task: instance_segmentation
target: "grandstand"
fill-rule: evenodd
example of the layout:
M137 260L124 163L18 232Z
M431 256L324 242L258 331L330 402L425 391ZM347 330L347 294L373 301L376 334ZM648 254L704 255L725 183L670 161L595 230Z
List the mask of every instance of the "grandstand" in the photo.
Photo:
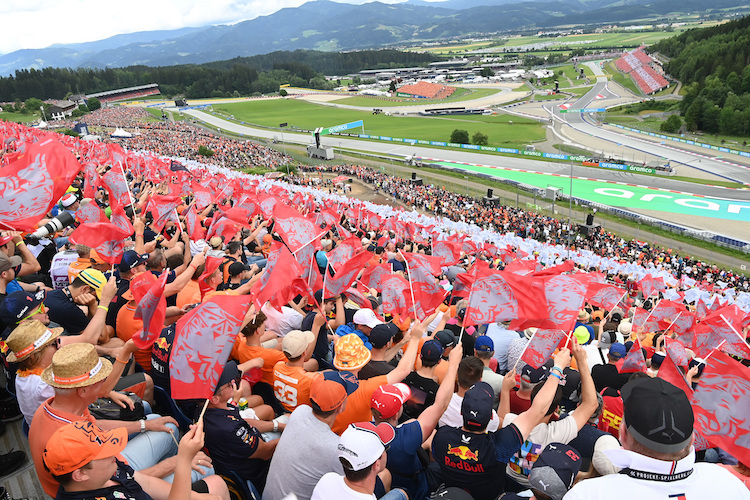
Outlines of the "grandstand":
M123 100L133 99L147 96L161 94L157 83L151 84L133 87L118 89L86 95L86 99L92 98L96 98L103 102L113 102Z
M653 68L659 64L646 54L642 47L633 51L624 53L615 63L616 67L621 71L630 75L641 90L646 94L651 94L660 90L668 86L669 82L657 71Z
M455 90L454 87L424 81L420 81L415 84L402 86L398 90L398 94L406 94L421 98L438 99L443 99L452 95Z

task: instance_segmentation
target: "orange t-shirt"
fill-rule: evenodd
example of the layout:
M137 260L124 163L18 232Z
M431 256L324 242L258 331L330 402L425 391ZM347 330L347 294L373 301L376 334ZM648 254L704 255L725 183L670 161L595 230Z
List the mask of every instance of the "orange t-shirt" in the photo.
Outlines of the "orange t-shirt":
M281 404L287 411L292 412L298 406L304 404L310 405L309 393L312 381L316 373L310 373L299 367L290 367L284 362L280 362L275 365L273 373L273 386L276 397Z
M201 302L201 294L199 285L197 280L191 280L183 289L178 292L176 302L176 306L180 308L184 307L185 305L199 303Z
M91 263L89 258L84 259L78 258L77 260L70 264L68 268L68 273L69 281L71 284L80 272L91 267Z
M274 385L274 368L277 363L287 361L286 356L279 350L265 348L261 346L249 346L238 337L231 352L231 358L236 360L241 364L251 359L260 357L264 359L264 364L262 368L262 376L261 381L270 385Z
M370 404L372 396L376 389L382 385L387 384L387 375L379 376L364 380L360 380L358 389L348 396L345 409L342 413L338 415L332 427L332 431L340 435L347 428L349 424L357 422L368 422L372 420L372 415L370 409Z
M136 306L132 301L125 304L118 313L116 321L116 333L117 337L126 342L143 328L143 324L142 320L133 318L136 310ZM136 350L133 354L135 361L149 374L151 370L151 360L152 348Z
M47 443L54 432L61 427L69 423L87 420L95 424L95 420L90 414L88 408L84 410L84 415L78 415L51 408L50 403L54 398L50 398L35 412L29 432L29 447L37 474L44 491L51 497L55 498L60 485L45 467L43 461L43 453Z

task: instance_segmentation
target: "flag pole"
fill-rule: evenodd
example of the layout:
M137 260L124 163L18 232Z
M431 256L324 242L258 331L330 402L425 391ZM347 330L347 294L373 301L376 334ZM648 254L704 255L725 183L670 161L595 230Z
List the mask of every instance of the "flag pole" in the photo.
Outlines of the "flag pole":
M665 336L664 334L665 342L665 349L666 347L666 340L667 334L666 336L666 331L670 331L669 330L679 318L681 316L682 312L681 310L678 314L670 324L665 331Z
M568 348L568 345L572 337L573 333L573 330L566 335L567 338L564 348ZM563 333L565 333L562 329Z
M416 303L413 290L412 281L411 275L408 263L402 251L399 248L398 252L402 257L404 259L404 263L409 277L409 284L412 301L413 307L414 317L415 322L418 320L416 310Z
M719 350L727 340L723 339L721 343L710 351L710 353L700 362L706 365L706 361L713 355L715 351Z
M473 286L473 282L472 285L472 289L470 289L467 303L466 312L462 321L462 325L458 341L460 343L462 340L462 338L464 331L466 319L466 315L467 315L471 306L471 298Z
M740 339L743 343L747 345L747 342L735 328L724 316L724 314L720 315L721 319L725 321L726 323L732 330Z
M323 232L319 234L309 241L296 250L297 251L292 252L292 255L296 256L297 253L304 248L327 233L329 231L323 231Z
M518 365L529 346L530 346L531 342L536 335L536 334L539 330L538 328L532 335L529 339L526 345L521 353L518 358L515 364L514 365L513 369L516 370Z

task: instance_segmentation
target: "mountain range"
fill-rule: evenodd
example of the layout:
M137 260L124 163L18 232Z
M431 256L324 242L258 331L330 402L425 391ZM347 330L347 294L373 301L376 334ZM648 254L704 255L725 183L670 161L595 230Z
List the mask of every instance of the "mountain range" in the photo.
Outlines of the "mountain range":
M233 24L131 33L88 43L56 45L47 48L21 50L0 56L0 76L8 75L19 69L40 69L46 67L123 67L135 65L164 66L225 60L283 50L307 49L329 51L342 51L377 48L409 41L435 40L474 34L480 35L514 30L623 21L663 15L674 12L692 12L743 5L742 0L715 0L708 6L699 0L581 0L558 1L545 0L518 2L514 0L447 0L440 2L413 0L396 4L373 2L361 4L338 3L327 0L314 0L295 8L284 8L272 14Z

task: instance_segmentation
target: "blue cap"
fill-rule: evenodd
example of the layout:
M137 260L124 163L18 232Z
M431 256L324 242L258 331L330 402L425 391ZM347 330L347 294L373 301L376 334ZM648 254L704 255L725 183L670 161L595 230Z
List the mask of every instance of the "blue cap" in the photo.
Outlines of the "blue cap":
M146 253L140 254L133 250L127 250L123 255L121 261L118 265L118 269L122 272L126 272L134 268L139 265L147 262L150 255Z
M43 302L47 293L43 290L36 292L17 291L9 294L0 306L0 319L8 326L12 327L33 313Z
M474 350L481 352L490 352L494 351L494 343L491 338L485 335L486 336L481 336L476 339L474 345Z
M479 381L465 393L461 408L464 426L467 429L480 431L486 428L492 417L494 394L492 387L485 382Z
M443 348L440 342L434 339L432 339L425 342L421 350L421 357L423 362L431 362L436 363L441 359L443 352Z
M609 356L616 360L619 360L627 355L627 351L625 346L622 343L616 342L610 346L609 351Z

